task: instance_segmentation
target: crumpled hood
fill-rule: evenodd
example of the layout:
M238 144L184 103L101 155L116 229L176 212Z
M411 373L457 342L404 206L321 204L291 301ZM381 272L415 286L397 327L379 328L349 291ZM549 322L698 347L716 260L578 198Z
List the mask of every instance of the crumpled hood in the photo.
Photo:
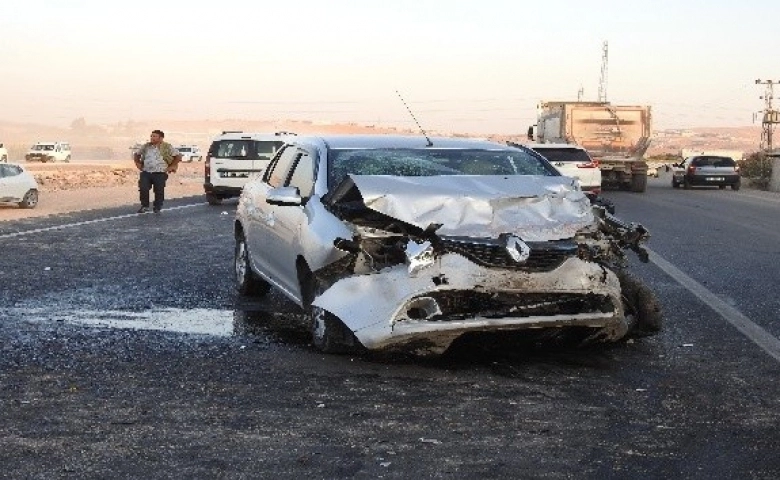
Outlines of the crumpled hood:
M589 200L581 191L575 190L569 177L516 176L423 176L419 177L351 175L329 196L329 203L338 204L340 200L355 196L355 188L367 208L423 229L432 224L442 224L436 233L442 235L495 238L505 233L512 233L527 241L547 241L571 238L581 229L593 223L594 218Z

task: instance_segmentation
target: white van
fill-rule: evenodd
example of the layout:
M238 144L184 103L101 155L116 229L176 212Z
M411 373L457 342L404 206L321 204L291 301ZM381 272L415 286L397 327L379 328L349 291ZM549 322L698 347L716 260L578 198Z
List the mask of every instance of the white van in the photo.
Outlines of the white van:
M264 171L279 149L286 143L286 139L295 134L288 132L266 133L247 133L239 131L225 131L213 140L206 157L204 188L207 200L210 205L219 205L223 199L240 196L242 190L250 175Z
M198 162L203 160L202 154L198 146L194 145L181 145L175 148L180 152L182 158L182 162L189 162L198 161Z
M39 161L44 163L47 162L55 162L59 161L64 162L70 162L71 158L71 148L68 142L39 142L32 146L25 156L26 162Z

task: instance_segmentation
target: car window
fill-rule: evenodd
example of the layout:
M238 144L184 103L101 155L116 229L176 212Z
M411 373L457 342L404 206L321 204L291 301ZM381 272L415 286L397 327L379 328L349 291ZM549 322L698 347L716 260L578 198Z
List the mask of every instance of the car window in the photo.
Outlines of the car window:
M592 161L588 154L584 150L569 148L534 148L535 151L545 157L549 161L553 163L567 163L571 162L582 163L591 163Z
M275 188L283 186L288 178L288 174L293 164L300 154L297 148L293 146L288 146L281 154L273 166L269 170L268 176L266 178L267 183Z
M425 148L427 149L334 149L330 151L328 159L328 185L335 188L348 174L369 175L419 176L460 175L531 175L556 176L560 174L541 157L520 149L495 150L445 149Z
M213 143L210 152L211 156L217 158L248 159L250 148L250 142L247 140L221 140Z
M697 157L693 159L692 165L699 167L734 167L736 164L732 158L728 157L708 156L703 157Z
M189 153L192 150L188 147L180 147L178 148L179 152Z
M280 148L284 145L283 142L269 141L255 141L256 151L256 159L266 160L270 160L278 150Z
M0 164L0 178L4 178L13 177L22 174L22 169L14 165Z
M287 184L289 186L297 187L302 198L309 198L313 192L314 182L314 171L313 158L309 155L305 153L302 153Z

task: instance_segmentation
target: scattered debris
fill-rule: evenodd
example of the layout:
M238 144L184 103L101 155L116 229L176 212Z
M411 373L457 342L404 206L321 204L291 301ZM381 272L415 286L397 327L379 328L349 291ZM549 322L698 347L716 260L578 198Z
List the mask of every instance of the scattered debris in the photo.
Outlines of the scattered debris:
M425 443L437 445L441 445L443 443L440 441L435 439L431 439L421 438L418 440L422 443Z

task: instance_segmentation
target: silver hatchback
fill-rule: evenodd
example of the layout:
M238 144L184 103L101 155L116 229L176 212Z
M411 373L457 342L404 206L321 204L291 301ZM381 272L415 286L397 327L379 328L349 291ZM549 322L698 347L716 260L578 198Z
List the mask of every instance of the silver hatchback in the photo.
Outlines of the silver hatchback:
M678 189L681 185L686 189L696 186L718 186L721 190L729 186L734 190L739 190L741 185L741 179L739 167L732 158L723 156L694 156L686 159L673 173L672 186Z

